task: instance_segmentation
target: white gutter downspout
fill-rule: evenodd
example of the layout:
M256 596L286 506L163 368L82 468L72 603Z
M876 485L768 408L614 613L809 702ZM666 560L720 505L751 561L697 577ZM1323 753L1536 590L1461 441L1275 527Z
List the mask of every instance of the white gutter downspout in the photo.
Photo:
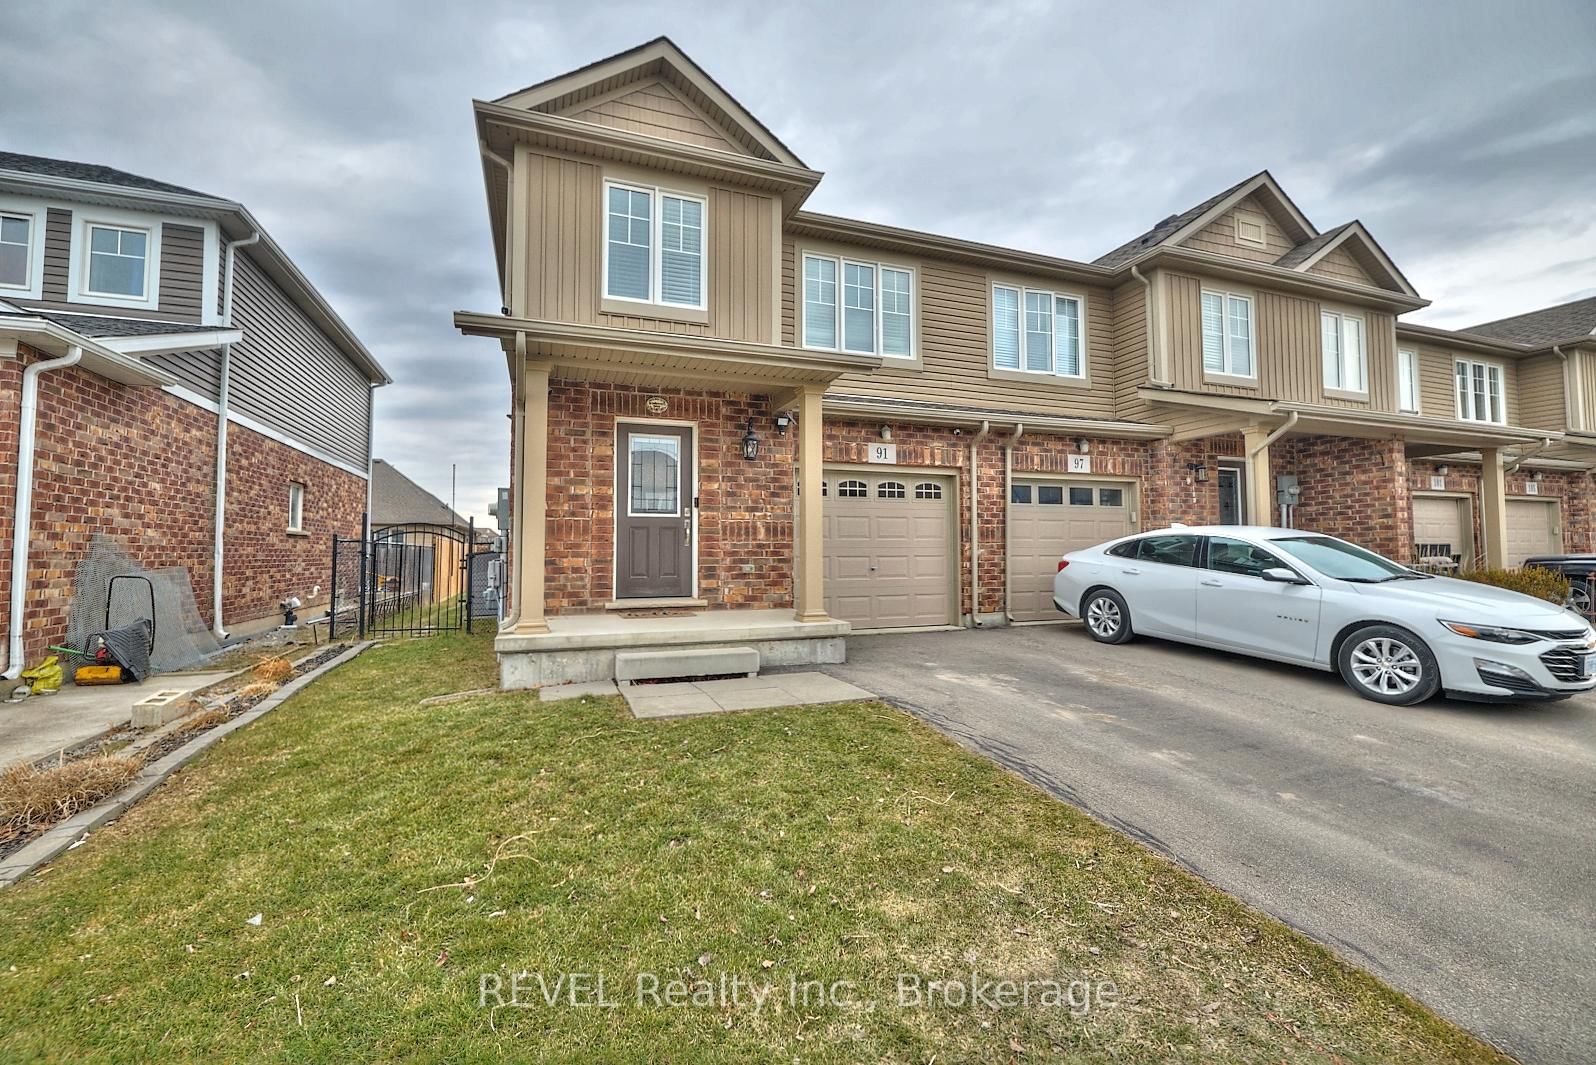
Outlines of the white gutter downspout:
M10 583L8 661L3 677L9 680L17 679L24 667L23 628L31 531L31 512L33 489L39 378L44 373L73 366L82 359L82 346L72 345L65 356L33 363L24 370L20 402L18 453Z
M217 405L217 423L213 547L212 633L219 640L225 640L229 634L223 627L223 579L226 509L228 417L229 404L231 344L223 344L221 350ZM222 320L224 326L232 327L232 316L236 249L259 241L261 235L258 230L248 237L227 244L224 270Z
M1271 444L1291 430L1300 419L1300 412L1294 410L1289 412L1285 422L1276 428L1261 441L1247 451L1246 473L1250 483L1255 474L1257 455L1267 449ZM1281 504L1279 519L1282 527L1286 527L1287 518L1285 505Z
M1146 337L1149 386L1167 388L1172 383L1160 376L1160 369L1156 347L1156 311L1152 282L1140 273L1139 267L1132 265L1129 272L1134 279L1144 286L1144 326Z
M1505 465L1504 472L1509 473L1517 471L1524 462L1549 448L1553 442L1550 438L1543 438L1541 442L1532 448L1521 453L1509 464Z
M1008 511L1012 497L1013 465L1012 461L1013 449L1024 433L1024 423L1016 423L1015 431L1003 444L1005 460L1004 501L1005 514L1004 531L1005 561L1004 599L1004 613L1006 620L1012 623L1014 619L1012 613L1012 575L1007 561L1010 556L1011 540L1011 524Z
M499 633L512 632L519 621L522 605L517 576L522 560L522 553L525 503L527 492L524 478L526 445L526 398L524 385L526 360L526 336L524 331L517 331L515 343L515 379L512 384L512 489L514 493L511 520L511 545L515 549L505 553L509 560L505 568L505 590L512 590L511 609L499 626Z
M1580 368L1572 364L1568 356L1559 345L1552 345L1551 350L1561 361L1564 402L1565 426L1576 431L1584 431L1583 404L1583 396L1579 395L1577 404L1574 386Z
M971 619L973 627L981 627L979 612L980 581L979 574L979 532L978 457L977 450L979 445L990 434L990 421L983 421L980 430L970 442L970 498L971 504L970 527L972 594L971 604L972 608Z

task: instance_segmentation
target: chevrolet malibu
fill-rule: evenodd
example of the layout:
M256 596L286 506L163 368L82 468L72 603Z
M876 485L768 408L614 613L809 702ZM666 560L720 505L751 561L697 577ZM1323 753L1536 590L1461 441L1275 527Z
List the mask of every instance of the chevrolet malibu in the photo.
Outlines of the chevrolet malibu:
M1082 619L1092 638L1112 645L1143 635L1337 672L1358 695L1391 705L1417 704L1440 692L1471 699L1561 699L1596 687L1596 634L1585 620L1562 607L1530 596L1470 582L1420 573L1335 537L1299 530L1265 527L1178 527L1124 538L1063 556L1054 583L1054 604L1062 613Z

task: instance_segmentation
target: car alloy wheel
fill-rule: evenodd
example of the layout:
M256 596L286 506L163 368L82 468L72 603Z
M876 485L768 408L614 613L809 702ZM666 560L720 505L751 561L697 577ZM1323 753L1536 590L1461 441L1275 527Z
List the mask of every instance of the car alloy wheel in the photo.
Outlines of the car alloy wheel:
M1353 648L1350 658L1351 671L1360 685L1373 692L1386 697L1399 697L1408 695L1420 685L1424 678L1424 665L1414 650L1398 639L1382 636L1365 639Z
M1118 604L1106 596L1098 596L1091 601L1086 612L1086 623L1095 635L1104 640L1110 640L1117 636L1124 622L1123 615Z
M1582 581L1576 581L1571 584L1567 603L1568 607L1583 616L1589 617L1592 612L1592 597L1590 586Z

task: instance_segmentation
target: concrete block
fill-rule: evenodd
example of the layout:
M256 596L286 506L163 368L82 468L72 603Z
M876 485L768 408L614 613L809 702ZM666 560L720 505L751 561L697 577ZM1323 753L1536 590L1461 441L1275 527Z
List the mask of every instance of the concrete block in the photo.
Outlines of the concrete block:
M615 655L615 677L617 681L726 674L739 674L750 676L758 673L760 666L760 652L752 647L691 647L621 652Z

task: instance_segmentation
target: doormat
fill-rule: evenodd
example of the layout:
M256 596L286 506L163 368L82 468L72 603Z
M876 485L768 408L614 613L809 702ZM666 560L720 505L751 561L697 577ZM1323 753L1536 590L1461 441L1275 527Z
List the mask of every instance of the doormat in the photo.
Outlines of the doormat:
M689 610L674 608L659 608L661 609L630 610L621 612L622 618L635 619L659 617L681 617L692 616L697 612Z

